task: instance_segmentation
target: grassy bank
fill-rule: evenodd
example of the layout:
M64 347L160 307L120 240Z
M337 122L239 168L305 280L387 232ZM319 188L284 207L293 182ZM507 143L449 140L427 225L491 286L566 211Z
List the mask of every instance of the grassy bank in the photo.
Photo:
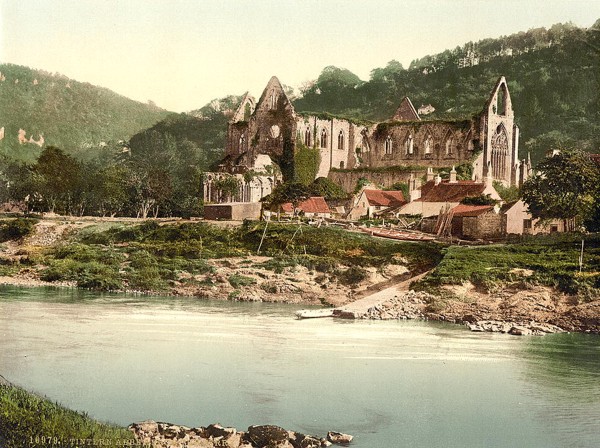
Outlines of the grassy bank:
M18 387L7 384L0 384L0 446L7 448L40 447L57 447L98 446L102 443L107 446L116 446L120 443L134 441L132 433L126 429L116 426L97 422L85 414L75 412L49 400L30 393Z
M80 287L103 290L128 290L165 291L176 282L197 281L197 276L213 272L215 268L209 260L256 255L265 229L265 222L248 222L241 226L228 228L204 223L187 223L160 225L153 220L137 225L117 225L107 229L103 227L89 227L72 236L68 243L44 249L29 248L27 260L21 261L38 270L42 281L73 281ZM313 271L325 273L347 284L357 283L365 278L365 267L382 268L390 263L407 265L413 272L420 272L435 266L440 260L442 246L432 243L413 243L382 240L336 228L317 228L305 225L269 223L259 254L272 259L246 267L280 273L285 267L303 266ZM229 283L243 283L245 279L231 278Z
M470 282L479 288L491 291L507 286L526 287L530 285L543 285L553 287L562 292L573 295L583 302L598 299L600 288L600 234L585 235L583 269L579 273L579 260L582 236L574 234L534 235L521 241L503 245L477 246L451 246L444 249L444 256L435 270L418 284L418 288L432 290L444 285L459 285L465 282Z

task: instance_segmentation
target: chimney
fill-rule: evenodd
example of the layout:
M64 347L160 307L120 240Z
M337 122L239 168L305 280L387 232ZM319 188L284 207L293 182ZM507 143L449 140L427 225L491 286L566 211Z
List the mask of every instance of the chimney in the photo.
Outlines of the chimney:
M435 186L439 185L441 182L441 178L438 173L438 175L436 175L434 179L435 183Z
M426 181L430 181L434 179L434 175L432 166L427 168Z
M455 169L455 166L453 166L451 171L450 172L450 176L449 183L457 183L457 173Z
M484 181L486 189L491 188L493 187L493 183L494 179L492 173L490 172L484 177Z
M421 189L420 191L421 184L421 180L417 178L412 174L409 180L409 201L411 202L421 197Z

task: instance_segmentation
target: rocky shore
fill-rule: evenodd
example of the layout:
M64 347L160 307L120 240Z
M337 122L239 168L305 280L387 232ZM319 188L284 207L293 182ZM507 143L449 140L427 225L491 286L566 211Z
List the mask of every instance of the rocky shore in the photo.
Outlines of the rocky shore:
M303 434L272 425L265 425L251 426L245 431L239 431L232 427L224 427L219 424L212 424L206 427L189 428L185 426L148 420L143 422L130 425L128 429L132 432L140 445L155 448L211 448L215 447L238 448L314 448L327 447L334 444L347 446L352 440L353 436L337 432L328 432L327 437L317 437Z
M425 292L408 291L395 294L387 300L381 302L360 313L337 313L338 317L354 319L395 320L400 319L417 319L441 321L466 325L471 331L482 332L496 332L514 335L539 335L566 332L577 332L600 333L600 304L596 302L578 304L573 302L572 297L557 293L550 288L538 286L525 290L505 290L493 294L477 292L466 285L462 295L452 294L445 298Z

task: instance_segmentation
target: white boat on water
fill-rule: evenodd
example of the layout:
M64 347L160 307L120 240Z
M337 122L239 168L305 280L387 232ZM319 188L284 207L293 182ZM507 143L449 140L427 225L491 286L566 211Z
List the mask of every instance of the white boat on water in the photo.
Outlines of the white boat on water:
M328 308L324 309L308 309L300 310L295 313L298 319L303 319L312 318L316 318L333 317L333 313L334 309L332 308Z

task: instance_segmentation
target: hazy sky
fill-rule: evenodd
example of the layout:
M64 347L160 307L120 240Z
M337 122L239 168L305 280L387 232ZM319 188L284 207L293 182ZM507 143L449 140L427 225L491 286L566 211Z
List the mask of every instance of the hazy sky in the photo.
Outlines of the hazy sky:
M407 67L411 60L486 37L497 37L536 27L571 21L578 26L589 27L600 17L600 0L276 0L0 0L0 61L13 63L60 73L77 80L103 86L136 100L153 100L160 106L177 112L199 108L212 99L248 90L258 97L271 75L277 75L282 83L296 87L305 81L315 79L326 65L345 67L367 81L371 70L395 59Z

